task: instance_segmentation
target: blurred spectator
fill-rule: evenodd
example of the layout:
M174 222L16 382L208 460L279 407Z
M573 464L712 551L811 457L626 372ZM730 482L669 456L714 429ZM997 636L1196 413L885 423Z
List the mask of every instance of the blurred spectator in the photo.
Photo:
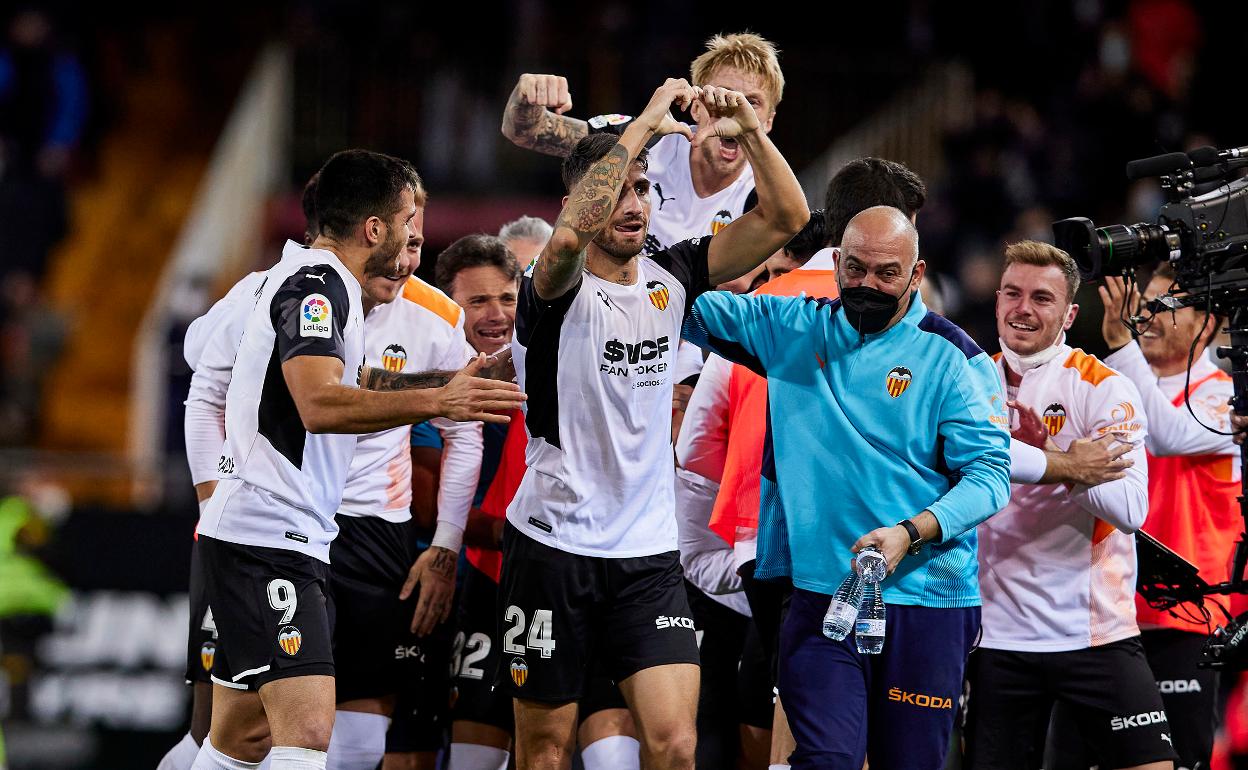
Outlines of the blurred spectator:
M11 272L0 283L0 445L18 445L26 443L33 437L44 376L61 353L67 332L66 320L43 301L33 276L24 272Z
M83 133L87 107L87 84L77 56L59 41L53 21L46 12L32 7L18 10L9 20L4 40L0 44L0 378L0 434L5 444L22 443L29 439L38 402L41 374L57 357L65 334L64 324L42 301L40 288L50 250L68 229L64 181L72 153Z
M87 111L87 88L84 74L76 55L59 44L51 18L43 11L31 8L14 13L8 26L6 38L0 46L0 250L4 251L0 276L23 270L41 278L49 249L65 232L65 214L63 179L72 153L82 135Z

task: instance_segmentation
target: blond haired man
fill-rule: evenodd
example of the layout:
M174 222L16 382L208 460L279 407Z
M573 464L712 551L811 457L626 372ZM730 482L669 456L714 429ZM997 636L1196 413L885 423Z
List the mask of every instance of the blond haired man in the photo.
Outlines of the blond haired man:
M688 238L714 234L754 205L754 173L736 139L711 136L695 148L685 137L673 134L662 137L649 148L649 176L654 189L654 204L644 254L652 254ZM565 158L580 139L594 132L619 133L631 118L619 115L602 115L586 121L564 115L573 105L566 78L557 75L523 74L517 83L504 112L502 131L515 145ZM691 63L691 83L696 86L715 86L744 94L758 117L762 131L769 134L785 84L775 45L757 34L748 32L714 36L706 42L706 50ZM715 120L696 102L691 112L699 130L706 130Z
M1011 404L1042 411L1047 436L1063 450L1077 439L1109 434L1131 447L1123 477L1094 486L1053 484L1012 484L1009 505L978 527L982 626L980 641L967 672L970 688L966 768L1038 767L1041 763L1050 712L1055 701L1077 716L1080 734L1096 751L1100 767L1167 770L1175 758L1164 708L1142 647L1135 609L1136 557L1134 535L1148 514L1148 476L1144 445L1149 426L1142 400L1133 382L1092 356L1066 345L1065 334L1079 311L1074 299L1080 280L1074 261L1066 252L1044 243L1025 241L1008 246L995 311L1002 352L997 358L997 371Z

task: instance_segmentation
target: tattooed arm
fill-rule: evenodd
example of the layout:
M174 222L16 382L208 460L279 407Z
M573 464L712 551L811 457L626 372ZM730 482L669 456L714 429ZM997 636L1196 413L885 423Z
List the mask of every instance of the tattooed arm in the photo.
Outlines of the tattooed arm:
M359 382L361 388L377 391L393 391L417 389L440 388L448 384L459 372L455 371L434 370L416 373L397 373L365 365L360 368ZM509 382L516 377L510 348L505 348L497 353L486 357L475 375L479 378Z
M553 75L522 74L509 99L503 116L502 133L517 146L560 157L567 157L580 139L588 135L588 123L562 114L573 106L565 78Z
M689 128L671 118L670 110L673 103L687 109L699 92L684 79L668 79L655 93L644 111L627 127L616 145L587 171L572 189L555 225L555 231L537 259L533 274L534 286L539 297L545 300L553 300L568 292L577 282L585 265L585 248L606 225L619 199L624 180L632 163L638 156L651 136L679 132L691 139Z
M447 371L431 371L416 373L397 373L375 367L361 366L360 387L374 391L395 391L417 389L438 388L447 384L456 373Z

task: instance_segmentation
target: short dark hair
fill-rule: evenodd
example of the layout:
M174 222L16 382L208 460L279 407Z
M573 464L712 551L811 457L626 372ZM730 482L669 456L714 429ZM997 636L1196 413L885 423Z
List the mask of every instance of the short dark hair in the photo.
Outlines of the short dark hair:
M435 269L435 280L439 288L447 294L451 294L455 278L463 269L485 266L497 268L512 280L518 279L521 274L521 268L515 256L506 246L502 240L494 236L483 234L472 234L460 238L447 247L437 258Z
M301 203L302 211L305 217L305 242L310 245L320 233L320 227L316 211L316 203L315 199L319 173L315 173L307 182L302 193Z
M340 238L348 236L352 228L372 216L387 218L399 208L402 192L406 187L412 190L419 204L423 201L424 195L420 177L410 163L401 159L367 150L353 149L334 154L317 173L318 180L314 197L314 208L321 231Z
M926 199L926 187L918 175L901 163L873 157L864 157L850 162L840 169L828 184L825 196L825 245L839 246L848 222L860 212L874 206L885 205L896 207L911 218L922 208Z
M784 248L789 257L800 264L804 264L809 261L814 254L824 247L826 240L826 232L824 210L817 209L812 212L806 225L788 241Z
M618 135L607 133L594 133L581 139L562 163L561 172L566 191L570 193L575 186L588 172L591 167L609 153L619 140ZM647 152L644 148L633 162L639 163L645 171L648 167Z

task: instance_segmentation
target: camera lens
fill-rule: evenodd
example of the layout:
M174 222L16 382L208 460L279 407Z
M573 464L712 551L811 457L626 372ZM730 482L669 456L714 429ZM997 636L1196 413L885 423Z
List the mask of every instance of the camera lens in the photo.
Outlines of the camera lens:
M1072 218L1053 223L1055 244L1072 256L1084 280L1096 280L1108 274L1119 274L1140 266L1168 258L1171 248L1166 237L1167 229L1155 224L1112 225L1098 228L1087 218Z

